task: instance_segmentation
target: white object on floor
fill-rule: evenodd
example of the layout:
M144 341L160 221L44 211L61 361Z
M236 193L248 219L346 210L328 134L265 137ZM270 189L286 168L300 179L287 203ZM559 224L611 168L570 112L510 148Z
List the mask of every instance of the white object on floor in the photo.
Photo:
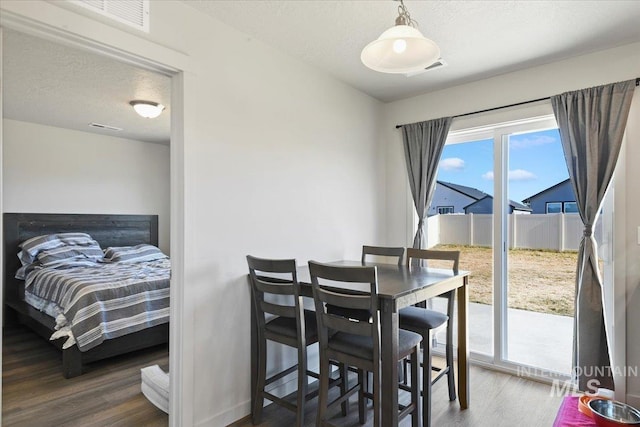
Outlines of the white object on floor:
M141 369L141 391L147 399L157 407L166 413L169 413L169 374L164 372L158 365L153 365Z

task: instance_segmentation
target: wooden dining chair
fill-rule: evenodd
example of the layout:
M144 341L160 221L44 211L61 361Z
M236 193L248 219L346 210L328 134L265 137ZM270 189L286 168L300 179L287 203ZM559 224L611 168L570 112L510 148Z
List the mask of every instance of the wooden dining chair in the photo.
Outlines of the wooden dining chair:
M412 331L421 335L423 344L423 358L422 362L423 374L422 396L423 400L423 427L430 427L431 390L431 386L446 374L448 379L449 399L452 401L456 399L453 364L453 330L452 323L454 311L454 291L442 295L447 301L447 314L421 307L415 306L406 307L399 311L399 325L401 329ZM407 248L406 265L410 269L412 259L423 260L440 260L451 261L454 274L458 273L460 251L427 250ZM445 354L446 366L442 368L433 368L431 360L432 334L436 330L441 328L446 325L446 335ZM431 374L432 370L439 371L434 379Z
M252 424L260 424L264 400L267 399L296 413L296 426L301 427L304 423L304 404L318 393L307 393L308 375L318 379L318 374L307 370L307 346L318 342L316 319L314 311L304 310L296 270L296 263L294 259L283 259L279 260L258 258L248 255L247 260L249 268L252 294L256 311L258 342L258 368L256 386L254 392L254 406L252 410ZM297 349L299 363L268 378L266 376L267 340L286 345ZM296 406L265 390L266 386L297 370L298 379L297 400Z
M362 250L361 261L363 265L370 256L374 256L390 258L397 262L398 266L402 266L405 249L404 247L391 247L371 246L363 245ZM329 305L328 310L330 313L360 320L370 320L371 314L366 310L349 310Z
M381 417L381 391L380 324L378 308L378 287L376 267L356 266L352 267L336 266L309 261L318 328L320 359L320 389L318 405L317 427L325 426L329 411L337 405L346 401L357 391L359 395L359 420L362 425L366 422L366 413L363 403L365 397L373 400L374 414L374 427L380 426ZM411 403L400 408L399 420L412 413L412 426L420 425L419 409L420 405L418 371L418 355L421 338L419 334L404 330L399 330L398 345L398 360L411 357ZM352 388L348 388L332 402L328 402L328 384L331 360L358 368L358 383ZM350 310L363 310L372 313L371 320L358 320L327 312L326 308L328 304ZM366 371L373 372L373 392L368 394L363 384ZM367 288L360 291L341 287L341 284L362 284Z
M397 262L398 266L403 266L403 259L405 251L405 247L389 247L371 246L363 245L362 249L361 262L364 264L368 256L380 256L392 258L397 258Z

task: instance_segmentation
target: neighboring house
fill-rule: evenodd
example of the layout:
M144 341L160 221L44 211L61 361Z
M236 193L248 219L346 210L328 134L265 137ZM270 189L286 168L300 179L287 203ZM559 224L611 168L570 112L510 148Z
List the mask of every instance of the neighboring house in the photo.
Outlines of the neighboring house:
M474 188L442 181L437 181L431 204L428 210L428 216L432 216L438 214L465 213L464 208L470 204L484 198L487 194Z
M485 197L470 204L463 209L466 214L474 213L475 214L489 214L493 213L493 197L487 194ZM531 209L527 206L520 203L509 200L509 214L527 214L531 213Z
M437 181L431 204L428 210L428 216L457 213L462 214L470 213L483 214L491 214L493 211L493 200L492 196L477 189L457 184L441 181ZM524 205L513 201L509 201L510 213L530 213L531 209Z
M577 213L576 198L570 180L566 180L552 186L523 200L523 202L530 206L533 214L561 213Z

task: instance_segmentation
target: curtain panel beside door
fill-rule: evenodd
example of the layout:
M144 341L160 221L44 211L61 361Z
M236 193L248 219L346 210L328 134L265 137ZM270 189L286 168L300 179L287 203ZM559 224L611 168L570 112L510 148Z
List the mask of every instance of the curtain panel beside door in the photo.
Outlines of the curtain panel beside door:
M610 366L610 355L605 323L603 293L598 264L597 243L593 235L593 227L597 220L604 196L612 177L620 150L635 87L635 79L616 83L565 93L551 97L552 106L559 126L562 145L580 216L585 227L579 248L576 275L576 313L574 321L574 345L573 366L579 390L588 391L596 387L614 388L613 378Z
M452 117L441 118L402 126L403 143L409 181L411 191L419 221L416 234L413 241L413 248L422 249L424 241L424 222L427 216L427 209L432 199L435 187L439 161L451 126Z

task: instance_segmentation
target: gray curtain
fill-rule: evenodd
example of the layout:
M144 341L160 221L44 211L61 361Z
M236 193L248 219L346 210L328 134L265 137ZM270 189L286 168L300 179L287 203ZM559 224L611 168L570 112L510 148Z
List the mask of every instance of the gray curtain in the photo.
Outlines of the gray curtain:
M574 350L573 361L579 389L585 391L598 387L614 388L610 365L610 356L604 318L602 288L598 265L597 244L593 234L593 227L597 220L603 198L611 179L618 157L635 86L634 80L565 93L550 98L559 127L564 153L580 216L584 225L583 236L579 247L576 280L576 311L574 327Z
M410 186L415 206L419 220L418 227L412 246L419 249L423 247L424 233L423 228L427 215L427 209L431 201L435 187L438 164L442 153L452 120L451 117L404 125L402 129L404 150Z

